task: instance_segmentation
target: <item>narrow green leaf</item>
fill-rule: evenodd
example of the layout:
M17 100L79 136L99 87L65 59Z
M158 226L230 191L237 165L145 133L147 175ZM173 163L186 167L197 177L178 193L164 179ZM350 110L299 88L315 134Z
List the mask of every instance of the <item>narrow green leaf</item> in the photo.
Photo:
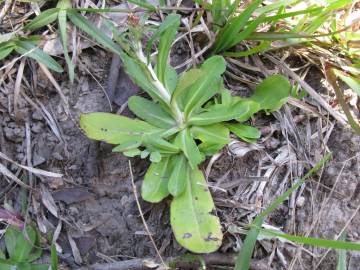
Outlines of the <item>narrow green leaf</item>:
M85 18L76 11L72 10L67 10L67 15L72 22L73 24L93 38L102 45L114 53L119 54L117 55L122 56L124 54L120 46L113 42L111 38L110 38L101 30L95 26L91 23Z
M174 41L178 29L180 24L180 20L181 16L177 14L169 14L160 26L159 30L154 34L154 38L160 37L160 42L159 42L157 59L156 72L159 79L162 83L166 83L166 71L168 63L167 62L172 43ZM151 39L148 44L152 44Z
M42 12L29 23L26 26L25 24L24 30L34 30L44 26L48 25L53 22L57 19L59 9L57 8L50 8L52 9L48 9Z
M220 32L217 37L214 46L214 52L216 53L227 49L230 45L233 37L243 29L247 23L253 13L262 1L263 0L256 0L247 7L239 16L232 18Z
M122 116L109 113L104 113L98 112L96 113L82 114L80 117L80 126L84 131L89 138L97 140L101 140L111 144L120 144L135 140L140 141L143 135L147 133L157 132L162 131L157 128L145 122L136 119L132 119Z
M190 176L187 180L185 191L180 196L174 197L171 203L170 214L171 225L176 239L180 245L193 252L198 253L208 253L216 251L220 247L222 240L221 226L218 218L210 213L214 207L214 204L202 172L196 168L191 171Z
M40 49L38 48L29 41L19 40L18 39L15 43L16 45L15 50L20 54L26 54L26 56L32 58L48 67L48 68L52 70L60 73L64 71L63 70L61 66L51 57Z
M253 221L254 226L250 229L241 248L240 252L236 260L235 270L247 270L249 269L252 255L260 230L263 220L264 219L259 219Z
M1 44L0 47L0 60L1 60L8 56L14 49L15 45L12 43L7 43L5 44Z
M359 97L360 95L360 79L354 77L346 74L346 73L340 71L336 69L333 69L334 73L354 91Z
M346 250L339 250L338 253L338 260L336 270L347 270L347 259ZM345 232L340 235L340 239L341 241L345 241L346 239L346 232Z
M58 257L56 247L54 243L51 246L51 251L50 249L51 257L51 270L57 270L58 268Z
M177 73L175 69L169 65L166 65L165 70L165 81L164 83L166 88L171 94L175 91L178 81L178 77Z
M272 75L263 80L256 88L254 94L248 99L260 103L260 109L265 110L270 112L278 110L282 105L286 102L291 90L291 86L288 80L284 76L280 75Z
M145 91L155 100L164 103L162 104L166 104L168 101L163 98L160 94L157 89L153 84L152 82L151 75L146 73L147 72L146 67L144 67L142 63L139 62L127 55L127 54L123 53L121 56L125 69L127 73L140 88Z
M196 81L186 93L186 96L184 100L184 104L185 106L184 111L187 116L189 116L193 110L200 107L221 89L221 76L225 71L226 67L226 63L223 57L219 56L213 56L205 61L201 67L201 70L205 72L206 76L200 77Z
M138 96L133 96L129 98L128 103L129 109L138 117L155 126L162 128L170 128L175 126L176 122L167 112L162 109L160 105L149 100Z
M220 104L214 105L206 111L193 116L189 119L188 123L194 125L207 125L235 119L241 118L250 114L257 112L260 108L258 103L251 100L241 100L229 106Z
M202 162L204 158L200 152L194 140L191 135L190 130L187 128L179 132L175 140L175 144L179 146L179 147L187 158L189 162L192 169L194 169L198 167L196 166Z
M67 29L66 31L67 25L67 11L65 10L60 10L58 13L58 20L60 36L64 53L64 56L67 64L69 77L71 83L73 83L75 75L75 66L69 56L67 45Z
M156 163L151 163L150 167L145 175L141 191L142 198L146 201L155 203L159 202L163 199L168 196L169 192L168 191L168 183L171 169L170 166L170 157L163 157L160 162Z
M168 190L171 195L175 197L181 195L184 191L186 187L186 184L190 176L189 173L190 169L188 165L188 162L186 158L183 154L175 155L172 159L173 169L170 176L168 184Z
M221 124L211 124L213 125L196 126L192 126L190 130L193 137L200 140L205 143L210 144L218 144L225 145L229 143L230 141L228 128Z
M142 0L128 0L128 2L132 3L138 6L149 10L150 11L156 11L156 7L152 5L146 1Z

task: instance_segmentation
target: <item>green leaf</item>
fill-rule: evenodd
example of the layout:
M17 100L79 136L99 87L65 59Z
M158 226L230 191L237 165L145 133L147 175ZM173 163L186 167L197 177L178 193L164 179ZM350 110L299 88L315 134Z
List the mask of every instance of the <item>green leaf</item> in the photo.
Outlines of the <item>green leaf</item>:
M0 269L3 270L12 270L16 269L16 264L13 262L9 260L7 260L0 258Z
M214 52L216 53L220 51L228 49L231 45L232 40L240 30L244 28L249 20L251 16L256 9L262 1L263 0L257 0L252 3L238 16L232 18L220 32L217 37L214 46Z
M286 102L288 97L291 89L291 86L288 80L284 76L280 75L272 75L263 80L256 88L254 94L248 99L258 102L260 105L260 109L270 112L278 110Z
M85 18L76 11L74 10L67 10L67 15L72 22L73 24L93 38L102 45L107 48L114 53L119 54L117 55L122 56L124 54L120 46L113 42L111 38L110 38L101 30L95 26L91 23Z
M246 125L238 123L237 124L227 123L226 126L230 131L240 138L247 142L249 142L251 143L255 141L260 138L261 134L259 130L251 126Z
M160 105L149 100L138 96L133 96L129 98L128 103L129 109L138 117L155 126L162 128L170 128L175 126L176 124L175 120L165 111L161 107Z
M225 145L229 143L230 141L228 128L221 124L211 124L213 125L196 126L192 126L190 130L193 137L200 140L205 143L210 144L218 144Z
M17 263L24 262L28 262L31 252L34 248L34 245L36 241L37 235L35 230L30 226L26 226L26 233L21 231L14 227L8 227L5 234L5 243L10 259Z
M112 149L112 152L126 152L131 150L136 149L140 146L141 146L141 141L128 141L128 142L121 144Z
M31 41L19 40L18 39L15 43L16 45L15 50L20 54L25 55L28 57L32 58L48 67L48 68L52 70L60 73L64 71L63 70L61 66L51 57L40 49L33 45Z
M188 90L184 99L184 112L188 117L192 111L200 107L221 89L221 84L217 83L221 80L221 76L225 71L226 67L226 63L223 57L219 56L213 56L205 61L201 67L201 70L204 71L206 76L199 77L196 81Z
M142 136L145 134L155 132L159 132L159 129L143 121L135 119L131 119L123 116L107 113L98 112L96 113L82 114L80 117L80 127L84 130L86 134L89 138L97 140L101 140L111 144L120 144L125 143L131 141L141 141Z
M356 78L352 76L348 75L347 74L336 69L333 69L334 73L344 82L359 96L360 96L360 79Z
M339 250L338 253L338 260L336 270L347 270L347 259L346 250ZM343 232L340 236L340 240L342 241L346 240L346 232Z
M12 43L5 42L7 43L5 44L1 44L0 47L0 60L1 60L8 56L14 49L15 45Z
M165 72L165 83L164 83L167 90L171 93L173 93L176 88L178 81L178 77L177 73L175 69L169 65L166 65Z
M67 29L66 31L67 23L67 11L65 10L60 10L58 14L58 20L60 36L64 53L64 56L67 64L69 77L71 83L73 83L75 75L75 66L69 56L67 45Z
M128 0L128 2L132 3L140 7L142 7L149 10L150 11L156 11L156 7L150 4L146 1L142 0Z
M50 8L52 9L48 9L42 12L29 23L26 26L25 24L24 30L34 30L44 26L48 25L56 20L58 15L59 8Z
M162 157L160 152L156 151L150 153L150 158L149 158L151 162L157 163L160 162Z
M141 151L138 149L129 149L131 150L124 151L123 154L128 157L134 157L140 155L141 155Z
M190 130L187 128L179 132L175 139L175 144L179 146L179 147L187 158L189 162L192 169L198 168L196 166L202 162L204 158L202 154L200 152L194 140L191 135Z
M229 106L228 105L218 104L212 106L205 112L200 113L191 117L188 121L189 124L196 125L207 125L235 119L241 118L245 116L251 115L259 110L259 103L249 100L240 100Z
M154 151L159 151L160 153L167 154L175 154L179 152L180 151L179 147L161 138L159 133L151 133L153 134L145 135L143 137L143 143L149 150Z
M163 199L168 196L169 192L168 191L168 183L171 170L170 163L170 157L163 157L160 162L156 163L151 163L150 167L145 175L141 191L142 198L146 201L155 203L159 202Z
M187 159L186 158L183 154L175 155L172 159L173 168L169 179L168 186L168 190L171 195L175 197L181 195L184 191L185 190L188 179L190 177L189 172L190 168L189 168Z
M210 213L214 207L213 201L202 172L198 168L191 170L189 179L187 177L186 189L180 196L174 197L171 203L170 214L171 225L176 239L180 245L193 252L198 253L208 253L216 251L220 247L222 240L221 226L218 218Z
M224 144L215 144L217 143L210 144L206 143L202 143L198 145L198 147L201 152L207 156L211 156L215 154L221 150L224 146Z
M152 82L151 75L146 73L147 71L146 67L141 63L135 59L132 58L125 54L120 55L127 73L140 88L145 91L155 100L159 101L163 101L163 104L166 104L168 101L163 98L160 94L157 89L153 84Z
M168 63L167 62L172 43L174 41L178 29L180 24L180 20L181 16L177 14L171 14L166 17L165 21L161 24L160 28L165 25L168 26L161 34L160 42L158 48L158 52L156 70L157 75L159 79L162 83L166 83L166 71Z
M52 243L50 252L51 254L51 270L57 270L58 268L58 257L56 247L54 243Z
M206 76L206 74L203 70L194 68L182 73L179 79L174 92L172 96L172 102L175 101L181 103L181 101L178 97L183 95L183 93L189 91L190 87L200 78Z

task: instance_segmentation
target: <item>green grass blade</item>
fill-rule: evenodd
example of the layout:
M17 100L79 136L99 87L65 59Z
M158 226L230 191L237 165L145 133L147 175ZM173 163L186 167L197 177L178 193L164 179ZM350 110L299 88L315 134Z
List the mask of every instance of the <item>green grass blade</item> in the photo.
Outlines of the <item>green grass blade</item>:
M113 42L114 41L110 38L103 32L98 28L96 27L85 18L81 15L75 11L71 10L70 12L68 9L67 14L69 18L72 22L73 24L93 38L102 45L114 53L119 54L117 55L122 56L123 52L120 46Z
M290 235L283 233L277 232L273 230L265 229L261 229L261 231L277 237L279 238L283 238L291 241L303 244L311 245L320 247L336 249L345 250L353 250L360 251L360 244L358 243L349 242L345 241L331 240L319 238L307 237L300 236Z
M149 10L150 11L156 11L156 7L150 4L145 1L141 0L128 0L128 2L132 3L138 6Z
M64 54L65 59L67 64L70 82L73 83L75 75L75 66L70 58L68 53L67 42L67 29L66 31L67 23L67 11L65 10L60 10L58 14L58 20L60 36L62 43Z
M59 10L58 8L51 8L53 9L48 9L42 12L23 28L26 30L34 30L47 25L55 21L56 20L58 15L57 14Z
M267 216L284 201L287 197L304 183L306 179L318 171L331 157L331 153L328 153L310 170L295 184L289 189L280 196L268 207L256 217L250 226L251 226L250 230L245 239L244 244L240 251L239 255L236 260L235 270L248 270L250 265L251 258L253 249L254 249L257 237L260 232L261 225L266 216Z
M347 268L346 264L347 264L346 260L347 258L346 254L346 250L339 250L338 253L338 261L336 270L347 270ZM343 241L346 239L346 232L343 232L340 236L340 240Z
M14 49L15 45L12 43L8 43L10 44L6 44L2 46L0 46L0 60L1 60L8 56Z
M226 52L223 54L224 56L235 57L243 57L251 55L265 51L271 44L271 42L269 41L261 41L260 44L246 51L240 52Z
M51 257L51 270L58 270L58 257L56 247L54 243L51 246L51 251L50 249Z
M52 70L60 73L63 72L63 68L51 57L40 49L38 48L30 42L28 41L21 41L19 40L15 42L16 45L15 50L20 54L26 54L26 56L32 58L48 67L48 68Z
M245 27L252 14L262 1L263 0L256 0L251 4L237 17L235 17L229 21L217 37L214 46L214 53L216 53L224 50L228 48L231 43L232 38L242 29Z

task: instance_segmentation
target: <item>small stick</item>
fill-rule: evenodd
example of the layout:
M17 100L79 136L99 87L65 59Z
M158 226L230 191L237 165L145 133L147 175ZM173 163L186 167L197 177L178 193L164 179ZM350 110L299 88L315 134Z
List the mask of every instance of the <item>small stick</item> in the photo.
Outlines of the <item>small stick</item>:
M142 211L141 208L138 198L137 194L137 190L134 180L132 169L131 161L129 159L129 168L133 191L137 205L143 224L154 247L159 258L165 269L169 269L169 267L167 266L160 253L152 236L148 227Z

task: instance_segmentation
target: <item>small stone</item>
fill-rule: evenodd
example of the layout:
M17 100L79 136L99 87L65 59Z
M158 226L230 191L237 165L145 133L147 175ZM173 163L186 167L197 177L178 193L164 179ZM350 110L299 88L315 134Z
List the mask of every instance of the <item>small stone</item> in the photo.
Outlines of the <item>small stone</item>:
M301 196L299 196L296 201L296 206L300 208L302 208L304 205L305 201L305 197Z

